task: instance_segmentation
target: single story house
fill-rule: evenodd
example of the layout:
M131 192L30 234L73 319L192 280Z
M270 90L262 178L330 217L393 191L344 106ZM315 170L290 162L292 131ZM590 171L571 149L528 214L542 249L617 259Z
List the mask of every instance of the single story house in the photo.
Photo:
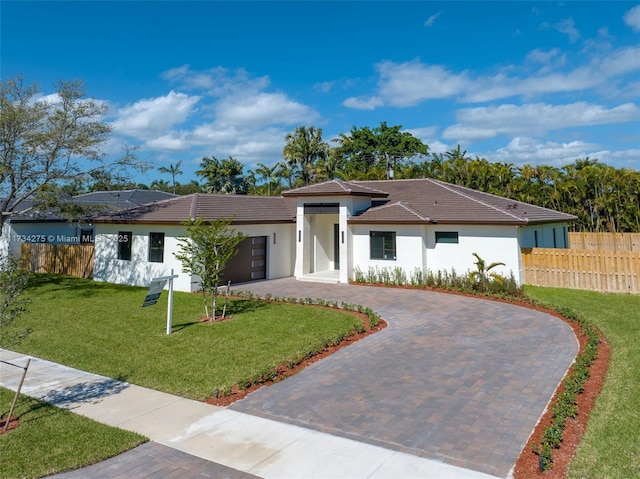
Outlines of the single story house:
M180 276L173 285L177 290L192 291L198 288L198 281L181 272L181 265L173 254L179 250L178 239L185 234L184 221L198 217L211 220L222 217L233 218L232 227L249 237L240 245L238 256L228 265L225 278L235 283L292 276L300 280L347 282L353 278L355 267L366 273L369 268L402 268L409 277L418 269L422 271L455 270L459 275L474 269L474 252L488 262L502 262L506 264L498 273L522 278L521 247L568 248L568 226L574 216L431 179L377 181L344 181L334 180L286 191L280 197L192 194L93 218L96 226L94 280L145 286L152 277L167 275L172 270Z
M15 256L20 256L21 243L72 244L94 243L94 226L90 217L100 212L116 211L175 197L176 195L160 191L132 189L116 191L101 191L71 196L62 201L77 206L79 211L84 211L81 217L71 219L57 209L41 208L29 197L19 205L19 210L15 212L3 226L2 234L0 238L0 253L4 255L11 254Z

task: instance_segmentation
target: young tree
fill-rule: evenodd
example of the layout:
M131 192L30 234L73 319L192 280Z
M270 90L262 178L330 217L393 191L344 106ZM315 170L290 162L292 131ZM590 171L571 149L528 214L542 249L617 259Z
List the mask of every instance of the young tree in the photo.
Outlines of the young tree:
M83 84L78 81L59 81L55 95L38 98L39 90L37 85L25 85L21 77L0 81L0 228L27 197L35 197L44 187L50 199L53 190L78 179L84 180L91 174L108 172L111 177L127 175L130 167L140 167L131 150L126 149L122 159L107 164L101 150L111 132L111 126L102 120L108 105L96 100L85 97Z
M29 300L23 296L23 293L28 281L29 273L21 268L18 259L13 257L0 257L0 349L6 349L18 343L31 332L31 330L16 328L13 322L25 311Z
M218 289L223 271L229 260L235 256L238 245L246 236L229 227L233 220L222 218L208 222L199 217L184 223L187 229L186 237L178 239L180 251L173 254L182 264L182 272L198 276L203 300L206 317L213 321L215 320ZM211 304L211 309L209 312L209 304Z
M499 283L504 284L504 278L500 275L490 271L499 266L507 266L502 262L494 262L488 265L487 265L485 260L480 257L476 252L471 254L478 260L475 263L477 269L469 274L470 278L478 283L482 291L487 291L490 278Z

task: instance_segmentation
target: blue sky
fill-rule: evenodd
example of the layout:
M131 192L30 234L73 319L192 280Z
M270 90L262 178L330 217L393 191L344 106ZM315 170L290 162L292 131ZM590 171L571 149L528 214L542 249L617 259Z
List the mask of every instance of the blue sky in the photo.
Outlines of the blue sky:
M124 144L139 146L139 157L161 167L183 160L181 182L189 181L203 156L235 157L251 169L257 163L273 164L281 160L285 134L301 124L321 127L326 141L357 127L399 124L429 145L432 152L443 152L461 145L470 155L520 165L527 163L561 165L587 156L615 166L640 170L640 2L461 2L322 2L94 1L40 2L3 0L0 4L1 31L0 74L4 79L20 74L42 86L42 95L52 94L56 80L82 79L88 95L107 103L113 134L105 152L116 155ZM152 171L144 179L161 178Z

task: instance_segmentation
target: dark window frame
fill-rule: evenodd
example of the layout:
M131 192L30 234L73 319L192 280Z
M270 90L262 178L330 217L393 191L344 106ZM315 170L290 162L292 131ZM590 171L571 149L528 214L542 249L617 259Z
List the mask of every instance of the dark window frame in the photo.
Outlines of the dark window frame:
M459 244L459 232L455 231L435 231L435 244Z
M148 261L156 263L163 263L164 261L165 232L149 232L149 242ZM160 238L160 242L156 241Z
M119 231L117 235L118 249L118 260L131 261L132 257L132 247L133 233L130 231Z
M378 260L395 261L397 258L397 254L396 231L370 231L370 260Z

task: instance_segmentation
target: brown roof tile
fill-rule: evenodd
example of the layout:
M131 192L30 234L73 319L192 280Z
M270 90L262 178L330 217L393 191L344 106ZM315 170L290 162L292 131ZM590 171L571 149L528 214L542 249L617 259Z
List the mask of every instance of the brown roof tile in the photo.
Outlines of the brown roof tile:
M384 198L388 196L386 192L378 190L372 186L360 184L360 183L338 180L331 180L324 182L311 185L290 190L283 192L283 196L288 197L311 196L368 196L374 198Z
M248 223L278 223L295 221L295 210L292 210L290 202L286 202L282 197L270 197L231 195L200 194L196 193L143 206L120 211L116 213L99 216L93 220L97 223L130 223L177 224L199 216L207 220L234 217L233 224Z
M389 193L388 203L401 202L411 207L418 215L428 219L424 223L493 224L509 224L522 225L549 222L562 222L575 220L575 216L482 192L432 179L412 179L408 180L361 181L353 182L365 186L373 186ZM349 220L353 223L397 223L392 214L398 210L381 210L382 202L377 202L370 208Z

